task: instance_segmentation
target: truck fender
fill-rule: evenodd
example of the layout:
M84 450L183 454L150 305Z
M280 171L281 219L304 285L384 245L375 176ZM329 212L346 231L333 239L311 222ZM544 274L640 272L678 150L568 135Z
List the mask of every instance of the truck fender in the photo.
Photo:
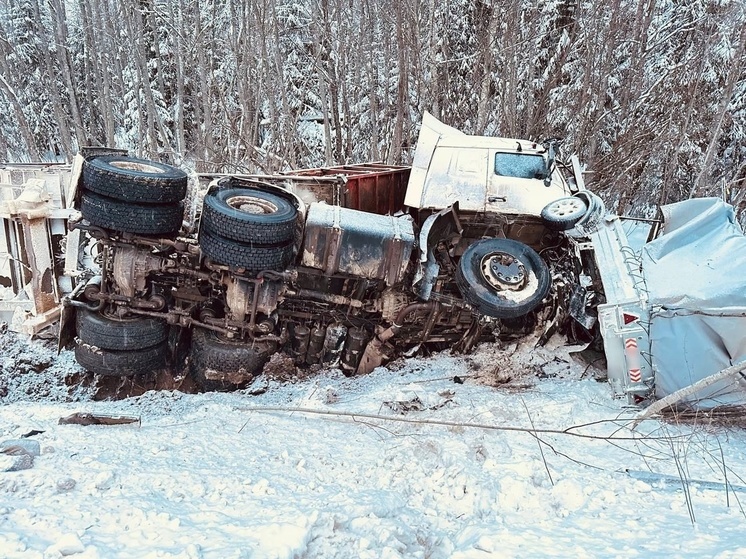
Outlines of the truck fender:
M454 204L428 217L421 228L419 236L419 244L420 258L413 282L413 288L418 297L424 301L428 301L437 276L439 272L439 265L435 259L434 249L440 241L446 238L462 235L463 229L458 216L458 201Z

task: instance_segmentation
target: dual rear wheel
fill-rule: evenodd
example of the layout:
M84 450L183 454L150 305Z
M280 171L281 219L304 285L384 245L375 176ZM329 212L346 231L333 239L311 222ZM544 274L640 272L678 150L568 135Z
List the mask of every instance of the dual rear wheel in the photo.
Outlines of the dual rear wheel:
M126 233L168 236L176 235L181 226L184 210L183 201L187 187L187 175L181 170L166 164L118 155L96 157L85 161L83 167L83 189L80 206L83 217L94 226Z
M152 373L167 367L170 351L168 343L169 327L165 321L151 317L131 316L122 318L112 315L79 308L77 312L76 321L78 342L75 349L75 357L79 364L89 372L106 377L125 377ZM251 343L241 340L231 340L212 331L197 328L192 331L192 341L189 352L189 372L199 387L206 391L234 389L248 384L259 374L275 348L272 344L264 342Z
M168 334L168 326L165 321L148 317L132 316L123 318L103 313L77 308L76 322L78 342L75 349L76 361L88 371L104 376L127 376L152 372L165 367L169 351L167 342Z
M278 194L254 188L220 188L205 195L199 235L199 243L203 254L215 262L237 270L243 270L252 275L264 270L283 270L292 262L298 212L294 205Z

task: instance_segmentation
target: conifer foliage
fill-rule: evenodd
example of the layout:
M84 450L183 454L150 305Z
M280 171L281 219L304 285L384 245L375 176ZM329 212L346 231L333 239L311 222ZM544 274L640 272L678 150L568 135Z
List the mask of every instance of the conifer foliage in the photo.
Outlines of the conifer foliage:
M422 113L427 110L464 132L536 139L563 137L565 150L577 152L590 169L589 182L618 211L645 211L653 204L702 195L719 195L743 210L746 203L746 9L742 0L613 0L605 3L586 0L359 0L0 0L0 147L0 159L15 161L69 159L82 145L107 145L130 149L134 155L177 163L199 170L255 172L376 160L398 163L410 162Z

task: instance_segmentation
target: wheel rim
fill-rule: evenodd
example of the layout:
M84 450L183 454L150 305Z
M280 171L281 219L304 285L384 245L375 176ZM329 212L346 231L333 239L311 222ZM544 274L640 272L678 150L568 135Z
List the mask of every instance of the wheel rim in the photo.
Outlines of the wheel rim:
M498 290L520 291L525 287L528 281L528 275L524 264L509 253L501 252L493 252L486 255L482 258L480 266L482 274L487 283Z
M567 199L559 200L553 203L548 209L548 213L552 216L559 218L562 218L575 215L585 212L586 207L583 201L578 198L569 198Z
M124 318L116 313L109 310L101 313L101 316L110 321L120 323L130 323L140 318L136 315L126 315Z
M119 169L154 174L161 174L165 171L162 168L151 165L150 164L132 161L120 160L115 161L110 161L111 166Z
M230 207L242 212L250 214L272 214L278 212L278 206L267 200L251 196L234 196L225 201Z

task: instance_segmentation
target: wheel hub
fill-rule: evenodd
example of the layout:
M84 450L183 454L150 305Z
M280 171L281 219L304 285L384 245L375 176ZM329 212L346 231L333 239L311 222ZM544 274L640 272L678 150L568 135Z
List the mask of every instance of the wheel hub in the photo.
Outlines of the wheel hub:
M111 161L110 165L119 169L127 170L145 173L157 174L161 174L164 172L161 168L143 163L132 161Z
M528 278L525 267L520 261L510 254L501 252L487 254L482 260L481 265L482 273L487 282L498 290L505 290L518 291L524 288L527 282Z
M242 212L252 214L270 214L278 212L278 207L270 201L251 196L233 196L225 202L231 207Z
M549 209L549 211L553 216L561 218L570 215L574 215L585 210L585 204L578 198L566 198L568 199L557 200Z

